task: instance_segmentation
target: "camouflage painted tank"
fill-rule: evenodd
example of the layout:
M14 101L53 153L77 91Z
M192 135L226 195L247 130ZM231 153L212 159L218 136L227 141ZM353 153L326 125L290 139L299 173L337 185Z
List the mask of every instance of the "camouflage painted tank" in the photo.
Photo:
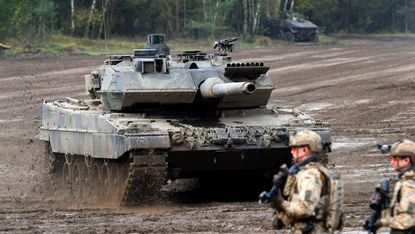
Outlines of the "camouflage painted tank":
M303 18L299 13L294 11L294 0L282 0L280 3L280 7L279 18L277 22L279 34L278 32L278 38L292 42L297 41L309 41L318 42L319 38L319 27L310 21Z
M203 60L200 56L194 61L182 63L172 61L169 55L157 53L157 49L135 49L131 55L111 55L100 68L85 77L87 91L92 99L83 100L67 99L44 102L40 139L48 143L52 165L51 170L55 183L68 189L73 196L83 198L97 195L116 198L126 203L133 203L156 193L168 179L189 178L205 179L232 176L248 176L259 180L271 177L282 163L290 163L290 151L287 145L289 137L297 130L310 129L317 131L322 137L325 151L329 151L331 144L331 130L329 126L296 109L277 107L265 107L274 87L272 82L266 73L270 68L259 62L232 62L230 57L224 54L217 54L211 59Z

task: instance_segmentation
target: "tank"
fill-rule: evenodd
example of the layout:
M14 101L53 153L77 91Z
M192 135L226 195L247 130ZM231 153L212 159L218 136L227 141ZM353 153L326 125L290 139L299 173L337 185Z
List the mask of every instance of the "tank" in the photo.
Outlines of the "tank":
M331 148L332 133L329 124L314 119L305 113L293 108L266 105L275 86L267 74L269 68L261 62L233 62L230 56L225 53L218 53L212 56L201 57L187 56L186 62L176 62L154 48L133 50L132 54L109 56L101 67L85 76L85 90L90 96L84 100L65 98L58 100L44 100L42 107L42 123L40 129L40 139L46 142L54 187L66 189L72 198L81 199L99 198L112 199L123 204L131 204L152 198L169 181L184 178L196 178L200 181L216 181L228 178L248 178L253 181L271 181L272 176L284 162L290 165L291 157L288 145L289 137L296 131L310 129L320 134L325 152L321 156L326 157Z
M317 42L319 39L318 35L318 31L319 27L310 21L305 19L295 12L293 12L294 0L283 0L280 6L280 17L278 21L279 38L292 42L297 41L310 41Z

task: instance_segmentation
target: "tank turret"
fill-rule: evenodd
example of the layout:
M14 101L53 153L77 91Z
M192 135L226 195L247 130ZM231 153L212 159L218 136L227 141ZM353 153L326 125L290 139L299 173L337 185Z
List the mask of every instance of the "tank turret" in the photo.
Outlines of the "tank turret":
M100 98L106 109L117 111L127 110L132 111L143 106L157 108L182 105L193 106L202 106L214 109L250 108L265 106L273 89L273 85L266 73L269 68L258 62L231 63L228 55L226 60L216 58L206 61L190 61L186 63L177 63L157 53L157 49L135 49L132 55L112 55L99 70L85 77L87 89L92 98Z

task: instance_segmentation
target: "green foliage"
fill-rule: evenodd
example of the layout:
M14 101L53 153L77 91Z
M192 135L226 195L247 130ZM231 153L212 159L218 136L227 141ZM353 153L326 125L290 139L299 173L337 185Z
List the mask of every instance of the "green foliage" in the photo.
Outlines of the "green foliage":
M319 38L319 44L328 45L346 45L351 43L348 41L349 40L337 38L324 35L320 35Z
M0 42L16 41L29 47L40 46L42 50L50 50L43 45L53 46L49 49L55 52L65 51L68 47L49 44L50 36L60 32L66 35L83 36L87 34L90 39L117 38L144 38L147 33L166 33L170 39L186 38L212 41L224 37L236 36L251 37L261 35L273 38L278 34L278 9L285 0L159 0L126 0L122 1L106 0L97 0L95 6L89 28L86 30L93 0L74 0L75 6L74 16L75 32L71 31L71 11L70 0L0 0ZM320 26L320 32L328 33L377 33L381 32L394 33L404 33L415 32L415 0L295 0L294 11ZM71 45L74 50L84 50L78 45ZM100 44L99 40L93 42ZM107 40L110 45L112 40Z
M195 39L200 38L205 38L209 37L212 33L212 31L214 26L209 22L203 22L191 20L186 26L186 32L185 36L188 38L191 38Z
M23 40L24 41L32 41L38 39L45 39L49 31L51 31L56 22L55 17L57 13L53 0L40 0L36 1L26 0L0 0L0 38L7 38L11 37Z

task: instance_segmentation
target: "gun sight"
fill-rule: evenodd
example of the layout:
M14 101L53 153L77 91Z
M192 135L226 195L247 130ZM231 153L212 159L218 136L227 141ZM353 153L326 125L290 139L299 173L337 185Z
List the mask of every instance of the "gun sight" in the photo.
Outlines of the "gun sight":
M377 144L377 149L381 151L382 154L386 154L390 152L391 149L391 145L389 144Z

